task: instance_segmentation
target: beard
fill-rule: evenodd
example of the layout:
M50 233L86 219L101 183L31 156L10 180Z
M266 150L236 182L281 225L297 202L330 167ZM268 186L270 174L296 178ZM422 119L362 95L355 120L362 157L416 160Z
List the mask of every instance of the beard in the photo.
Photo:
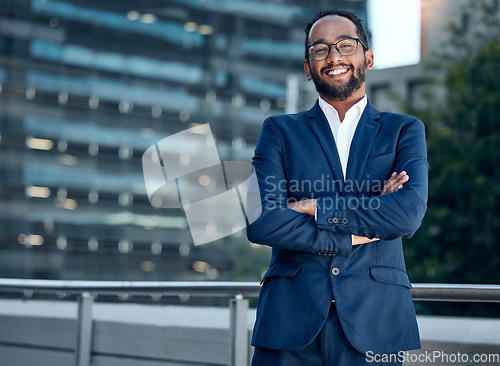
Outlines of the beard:
M366 78L366 60L364 60L361 68L356 68L352 65L342 65L350 68L353 71L347 83L334 86L331 85L316 72L310 72L317 91L321 96L328 100L332 100L343 101L349 97L362 86ZM322 73L329 68L327 67L321 70Z

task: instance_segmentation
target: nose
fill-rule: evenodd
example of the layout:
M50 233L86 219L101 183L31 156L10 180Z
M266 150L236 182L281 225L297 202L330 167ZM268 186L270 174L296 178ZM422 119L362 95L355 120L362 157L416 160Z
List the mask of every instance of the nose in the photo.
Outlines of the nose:
M334 62L338 60L341 60L343 57L338 51L335 45L330 45L329 52L327 59L328 62Z

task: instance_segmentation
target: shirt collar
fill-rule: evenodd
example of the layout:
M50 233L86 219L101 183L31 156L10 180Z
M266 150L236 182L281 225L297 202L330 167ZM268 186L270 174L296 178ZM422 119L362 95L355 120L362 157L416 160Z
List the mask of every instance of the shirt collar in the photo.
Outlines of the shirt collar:
M357 116L359 116L360 117L364 110L367 104L367 98L366 93L363 98L355 104L347 111L346 115L354 112L355 114L357 111ZM318 99L320 108L327 117L331 110L332 111L336 113L338 117L338 112L328 103L320 96Z

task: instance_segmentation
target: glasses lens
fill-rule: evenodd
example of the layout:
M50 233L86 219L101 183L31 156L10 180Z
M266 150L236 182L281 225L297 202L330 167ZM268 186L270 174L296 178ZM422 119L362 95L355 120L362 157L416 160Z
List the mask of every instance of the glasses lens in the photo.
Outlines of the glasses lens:
M340 54L346 56L347 56L351 55L355 53L357 49L357 41L353 39L347 39L341 41L337 43L337 48Z
M329 50L329 46L325 44L317 44L310 48L310 55L312 59L318 61L324 59L328 56Z

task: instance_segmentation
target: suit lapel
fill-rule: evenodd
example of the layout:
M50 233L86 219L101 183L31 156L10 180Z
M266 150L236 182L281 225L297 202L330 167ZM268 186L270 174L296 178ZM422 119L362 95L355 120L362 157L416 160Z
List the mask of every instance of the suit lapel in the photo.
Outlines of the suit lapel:
M336 187L339 192L343 192L344 181L341 164L334 138L329 124L317 101L315 105L307 114L311 128L316 136L324 153L333 174L335 181L340 183L341 187Z
M367 158L380 127L380 122L377 121L381 118L380 112L372 106L369 101L362 115L357 127L350 147L349 156L346 174L346 181L351 185L351 189L355 189L349 193L352 194L357 194L359 186L357 182L361 180L366 163Z

